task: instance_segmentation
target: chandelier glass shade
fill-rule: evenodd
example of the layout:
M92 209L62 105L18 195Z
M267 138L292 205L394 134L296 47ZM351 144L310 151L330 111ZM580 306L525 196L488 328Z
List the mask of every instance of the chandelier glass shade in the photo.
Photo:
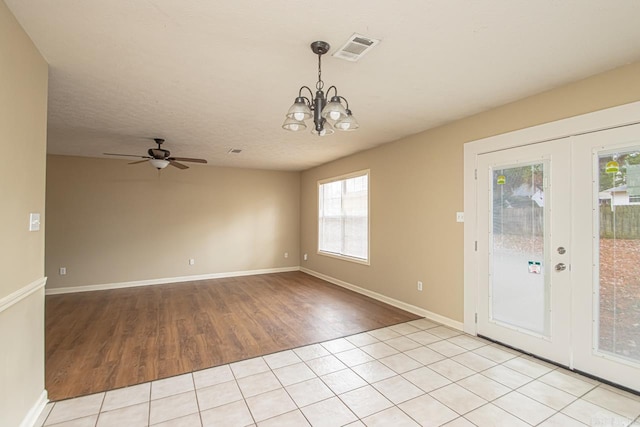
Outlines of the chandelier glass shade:
M315 97L313 91L307 86L302 86L293 104L289 109L282 127L286 130L293 131L300 131L307 128L305 120L313 118L314 126L311 133L321 136L333 134L334 130L345 131L352 131L358 129L359 125L349 109L348 101L343 97L338 95L336 86L332 86L324 93L324 84L321 77L321 56L329 51L330 45L322 40L311 43L311 50L318 55L318 80L316 84ZM327 101L332 90L334 95Z

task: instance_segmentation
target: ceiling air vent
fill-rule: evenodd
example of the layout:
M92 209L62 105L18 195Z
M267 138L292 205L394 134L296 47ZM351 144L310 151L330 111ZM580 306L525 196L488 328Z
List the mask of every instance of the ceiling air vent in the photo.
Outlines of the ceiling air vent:
M242 149L234 148L233 148L228 151L228 154L238 154L242 152Z
M332 56L342 59L354 62L359 60L364 55L380 42L380 40L371 38L358 34L353 34L350 38L340 49L335 52Z

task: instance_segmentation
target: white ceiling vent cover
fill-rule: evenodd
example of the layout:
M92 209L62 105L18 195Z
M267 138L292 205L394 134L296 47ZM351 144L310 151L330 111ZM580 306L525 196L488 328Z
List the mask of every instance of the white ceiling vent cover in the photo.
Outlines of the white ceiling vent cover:
M338 50L331 55L335 57L354 62L358 61L363 56L381 41L380 40L371 38L358 34L353 34L347 42Z

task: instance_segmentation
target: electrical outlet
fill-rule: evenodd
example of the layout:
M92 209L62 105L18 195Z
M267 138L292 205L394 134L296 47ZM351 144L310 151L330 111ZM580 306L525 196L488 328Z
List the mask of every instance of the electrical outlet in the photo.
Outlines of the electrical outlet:
M195 263L195 259L189 259L189 265L194 265Z
M418 281L417 284L417 289L418 291L422 291L423 289L423 283L420 281Z
M464 212L456 212L456 222L464 222Z
M60 267L59 270L59 275L66 275L66 267Z
M306 252L303 256L303 260L306 261L308 260L308 255Z
M285 252L284 254L284 258L288 258L289 256L288 252Z

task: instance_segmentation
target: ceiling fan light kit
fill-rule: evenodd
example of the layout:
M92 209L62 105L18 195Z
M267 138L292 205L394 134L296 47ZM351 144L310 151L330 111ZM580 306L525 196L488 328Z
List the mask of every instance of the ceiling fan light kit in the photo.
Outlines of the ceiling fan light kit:
M307 126L305 120L313 118L314 126L311 132L319 136L326 136L334 133L334 129L342 131L355 131L359 126L351 111L347 100L343 97L338 95L336 86L332 86L325 92L323 91L324 85L321 74L321 57L330 50L330 45L323 41L316 41L311 44L311 49L318 57L318 80L316 84L315 97L313 91L307 86L303 86L299 89L299 93L294 102L287 112L285 121L282 126L285 130L294 131L304 130ZM309 96L302 95L305 90L309 92ZM334 95L326 102L332 90Z
M136 161L128 164L136 164L148 161L150 165L159 170L163 169L170 165L180 169L188 169L188 166L179 162L190 162L206 164L207 160L203 159L179 157L172 157L170 151L160 148L165 139L158 138L154 138L154 140L158 146L157 148L151 148L147 150L148 156L143 156L126 154L106 153L102 153L105 155L115 156L134 157L142 158L143 160Z
M149 159L149 163L154 167L157 169L163 169L169 165L171 163L167 160L159 159Z

